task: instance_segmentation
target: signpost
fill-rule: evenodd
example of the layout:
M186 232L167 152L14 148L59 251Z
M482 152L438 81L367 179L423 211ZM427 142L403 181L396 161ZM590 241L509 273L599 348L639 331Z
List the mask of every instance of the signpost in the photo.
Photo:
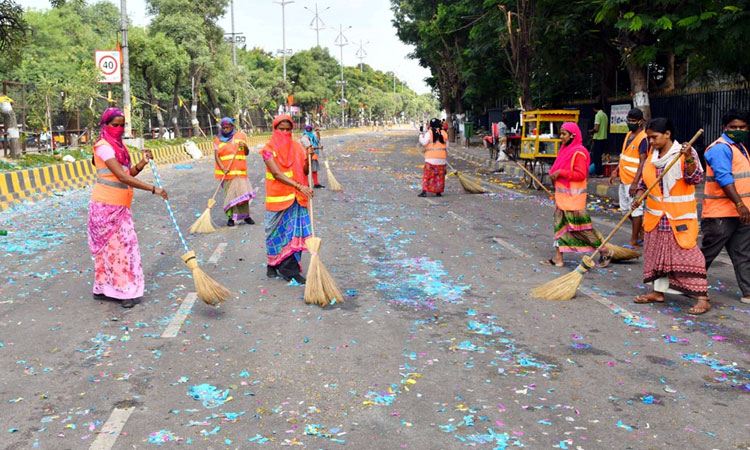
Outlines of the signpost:
M609 132L611 133L624 134L628 132L627 123L627 114L631 108L631 104L621 104L619 105L612 105L611 108L610 123L610 127Z
M122 82L121 53L117 50L95 50L95 63L100 73L100 78L99 82L105 84L118 84Z

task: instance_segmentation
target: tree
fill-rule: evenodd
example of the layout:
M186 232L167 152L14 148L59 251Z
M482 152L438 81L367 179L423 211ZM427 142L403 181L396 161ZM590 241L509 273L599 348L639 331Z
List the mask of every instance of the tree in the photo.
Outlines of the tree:
M28 26L23 16L23 9L12 0L0 0L0 54L4 54L9 60L13 60L17 59L20 50L26 42Z

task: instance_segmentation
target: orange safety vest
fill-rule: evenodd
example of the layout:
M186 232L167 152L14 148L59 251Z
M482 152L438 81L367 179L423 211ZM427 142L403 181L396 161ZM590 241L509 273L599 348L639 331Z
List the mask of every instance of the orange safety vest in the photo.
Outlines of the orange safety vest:
M432 129L430 131L430 142L425 146L426 150L425 155L425 159L447 159L447 141L448 139L446 131L440 130L440 132L443 137L444 142L437 141L436 143L434 140L434 135Z
M697 206L695 195L695 186L686 183L684 179L679 179L670 191L670 196L665 198L662 193L661 187L657 184L648 195L645 203L644 216L644 229L649 232L655 229L660 221L662 216L666 215L668 219L673 233L680 247L687 249L693 248L697 243L698 230ZM657 179L656 168L649 157L644 166L643 173L643 182L650 187ZM680 170L684 170L684 155L680 161Z
M308 203L308 198L296 189L276 180L266 165L266 198L265 203L267 211L281 211L290 207L296 199L301 206L307 207ZM308 182L303 169L306 156L306 151L298 141L292 141L292 147L291 151L295 152L295 157L292 162L290 167L285 167L281 165L276 153L269 142L261 152L268 151L272 153L277 166L283 173L287 177L307 186Z
M132 204L133 194L133 188L120 181L115 174L111 172L104 161L96 153L97 148L102 145L110 145L104 140L99 140L94 146L94 163L97 174L96 182L93 188L91 199L95 201L111 205L123 206L130 208Z
M727 196L719 184L715 179L713 170L709 164L706 171L706 181L704 189L704 199L702 217L706 218L739 217L736 206ZM731 144L722 137L720 137L707 148L704 154L708 154L712 147L719 143L729 146L733 153L732 164L732 174L735 180L734 185L743 202L746 207L750 208L750 159L744 155L737 144Z
M226 167L227 163L231 162L225 179L230 180L236 177L247 177L246 154L240 151L234 156L241 142L247 145L247 137L243 132L236 131L231 141L227 142L223 142L217 137L214 141L214 147L218 154L219 158ZM215 164L215 179L222 179L224 173L218 164Z
M561 210L568 211L574 211L585 210L586 206L587 188L587 177L583 180L579 181L569 181L569 187L567 187L559 181L555 180L555 203ZM572 170L575 164L575 158L579 155L584 155L580 152L576 152L572 158L570 170Z
M628 132L625 139L619 161L619 177L622 184L632 184L635 180L635 175L639 166L640 162L639 148L643 140L647 138L645 131L641 130L628 145L627 143L633 132Z

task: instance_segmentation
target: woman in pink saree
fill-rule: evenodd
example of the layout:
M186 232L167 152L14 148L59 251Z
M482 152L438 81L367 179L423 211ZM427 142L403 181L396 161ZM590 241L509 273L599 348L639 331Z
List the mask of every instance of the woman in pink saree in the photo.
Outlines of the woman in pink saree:
M100 122L101 132L98 140L94 146L94 153L92 161L96 168L97 177L91 197L88 222L88 234L89 248L95 260L95 277L93 289L93 298L119 300L123 308L131 308L144 292L144 279L137 237L135 231L131 209L134 188L148 191L167 200L167 191L136 179L152 157L151 152L146 150L141 161L133 165L127 149L122 140L124 128L124 114L118 108L109 108L103 114Z

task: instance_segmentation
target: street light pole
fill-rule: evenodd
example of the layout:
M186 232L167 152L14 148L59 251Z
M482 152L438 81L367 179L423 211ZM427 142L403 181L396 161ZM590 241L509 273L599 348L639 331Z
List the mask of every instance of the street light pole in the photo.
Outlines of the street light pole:
M236 65L236 51L235 38L234 15L234 0L230 0L231 10L231 20L232 52L232 59L233 65L237 66Z
M369 41L363 44L361 39L358 51L356 53L356 57L361 60L360 61L360 72L364 71L363 70L363 60L367 57L367 53L364 49L365 45L369 44Z
M316 42L318 47L320 47L319 35L319 31L325 29L325 24L322 20L319 15L318 6L316 2L314 11L309 8L305 6L304 8L314 14L314 17L310 24L311 28L316 31ZM327 7L319 12L323 12L331 8Z
M344 36L343 31L343 25L340 25L340 32L335 41L335 45L340 47L341 78L340 82L341 86L341 96L342 118L342 127L344 126L345 118L345 103L344 88L345 84L344 75L343 50L344 46L348 45L348 39ZM350 25L347 29L351 29Z
M121 45L122 55L122 79L123 101L123 111L125 119L124 137L130 137L132 132L131 113L131 99L129 73L129 59L127 34L128 28L127 19L126 0L121 0L121 25L122 41Z
M285 30L285 6L288 4L294 3L294 0L282 0L278 1L274 1L274 3L281 5L282 9L282 39L283 49L282 48L283 56L283 74L284 84L286 88L287 73L286 64L287 53L286 51Z

